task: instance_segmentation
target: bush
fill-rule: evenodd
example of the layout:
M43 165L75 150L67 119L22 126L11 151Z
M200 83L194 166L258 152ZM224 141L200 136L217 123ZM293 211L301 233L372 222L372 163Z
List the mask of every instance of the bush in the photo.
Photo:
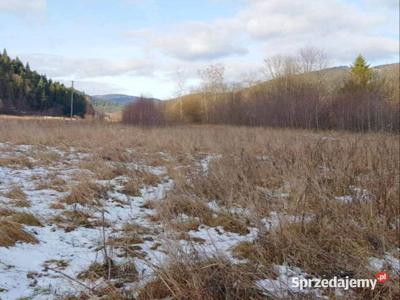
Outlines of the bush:
M123 111L122 119L124 123L129 124L143 126L159 126L164 124L164 118L161 109L162 108L161 104L158 104L151 100L140 99L126 106Z

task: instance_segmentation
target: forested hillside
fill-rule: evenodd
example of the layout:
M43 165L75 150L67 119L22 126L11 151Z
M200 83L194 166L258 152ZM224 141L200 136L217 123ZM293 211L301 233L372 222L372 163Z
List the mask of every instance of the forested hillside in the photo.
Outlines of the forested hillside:
M65 115L69 115L70 110L71 89L58 82L54 82L43 75L31 70L29 64L24 65L18 58L14 59L9 57L5 49L0 56L0 113L17 114ZM92 110L89 97L79 91L74 91L74 102L73 109L74 115L83 116L88 112Z

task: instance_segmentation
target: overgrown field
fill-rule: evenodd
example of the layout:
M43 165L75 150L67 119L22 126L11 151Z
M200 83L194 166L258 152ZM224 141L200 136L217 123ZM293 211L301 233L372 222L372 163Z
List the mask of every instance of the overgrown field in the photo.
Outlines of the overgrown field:
M197 126L154 128L139 128L117 124L80 121L0 119L0 299L150 299L396 299L400 297L399 279L400 173L399 136L386 134L362 134L217 126ZM378 271L388 272L390 279L373 290L365 288L347 290L312 288L301 290L292 286L292 278L373 278Z

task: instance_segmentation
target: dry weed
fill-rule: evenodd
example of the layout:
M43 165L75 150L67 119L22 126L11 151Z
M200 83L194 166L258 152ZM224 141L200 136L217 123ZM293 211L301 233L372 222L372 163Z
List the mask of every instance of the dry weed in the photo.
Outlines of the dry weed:
M148 283L140 292L138 300L157 299L165 299L169 298L176 299L222 299L264 299L265 297L258 291L254 288L253 281L255 278L251 271L242 266L237 266L224 259L218 258L214 258L202 260L193 256L185 257L181 257L177 260L173 261L157 270L157 276L155 280Z
M61 201L69 205L76 204L84 205L89 206L93 205L96 206L102 206L102 201L106 195L109 188L103 185L101 185L89 180L84 180L77 185L73 187L69 195L63 198Z
M29 202L25 193L22 189L22 188L18 186L15 186L9 190L6 194L6 198L7 197L14 200L13 202L15 206L20 207L30 207L30 202Z
M33 244L38 243L38 240L31 234L25 231L19 223L14 222L0 219L0 247L9 247L13 246L18 242L24 242Z

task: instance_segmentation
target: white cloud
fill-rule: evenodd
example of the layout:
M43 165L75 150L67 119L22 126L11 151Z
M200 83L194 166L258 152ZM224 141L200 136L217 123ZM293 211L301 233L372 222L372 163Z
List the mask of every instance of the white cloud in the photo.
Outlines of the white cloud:
M288 54L293 53L299 48L311 45L326 51L331 61L335 63L347 63L360 53L366 56L368 60L397 60L399 48L395 35L396 29L392 28L393 37L379 31L383 28L390 28L390 21L385 14L360 8L354 5L342 3L334 0L326 0L322 2L302 1L293 2L285 0L275 1L268 1L252 0L252 6L239 14L238 23L245 24L247 32L256 40L263 42L263 49L267 56L278 54Z
M210 25L199 22L197 23L188 23L184 24L183 28L176 33L163 35L154 38L149 45L159 48L163 53L179 59L188 60L209 60L224 57L235 54L245 54L247 51L242 45L236 44L231 35L233 33L227 28L214 26L214 24Z
M243 56L250 55L271 54L293 52L299 48L310 45L327 50L332 56L332 60L345 59L351 59L357 52L362 52L374 59L393 57L397 52L396 39L385 36L379 31L383 28L389 29L392 21L384 13L358 6L354 3L335 0L314 1L306 0L247 0L247 6L232 17L209 22L181 23L163 30L137 30L130 33L131 37L142 41L148 39L148 48L152 50L157 49L169 57L177 58L184 61L209 61L213 59L223 60L234 54ZM392 0L382 0L387 4L394 4ZM377 0L363 0L367 1L379 1Z
M305 33L328 34L339 31L361 32L365 32L366 28L377 25L383 22L383 17L378 15L362 13L353 5L341 3L335 0L313 1L301 0L297 1L283 0L271 0L267 1L257 0L250 0L250 5L236 16L232 21L236 24L235 28L244 28L253 38L266 39L276 36L296 35Z
M74 86L77 90L85 92L85 93L90 95L101 94L118 93L121 89L118 85L110 83L108 79L104 80L100 79L97 81L88 80L76 81L74 82ZM62 83L69 87L71 85L71 81L69 80L58 80Z
M127 74L139 76L147 75L151 75L154 70L152 62L145 59L137 59L115 60L88 58L73 58L47 54L35 54L31 55L21 55L22 59L29 61L32 68L53 77L86 78L90 78L106 76L115 76Z
M330 43L329 48L330 56L339 61L348 61L354 59L358 54L362 54L370 61L376 61L385 58L394 61L398 60L399 44L396 40L381 36L369 36L349 35L341 36L338 34L332 36L332 40L327 41ZM339 44L335 42L335 37L342 42ZM345 47L342 45L348 45Z
M22 13L26 13L31 12L38 13L44 11L46 8L46 0L1 0L0 3L0 12Z
M124 36L149 51L161 54L157 56L164 63L158 70L171 77L177 66L184 70L191 82L196 82L197 70L212 62L223 62L226 67L226 78L230 81L241 80L245 78L259 78L264 58L278 54L294 54L302 47L312 46L324 50L328 55L330 65L350 64L357 55L361 53L373 64L398 60L399 46L397 39L399 29L393 27L395 20L389 7L393 7L396 1L382 0L383 8L373 10L373 3L381 0L361 0L365 2L330 0L318 1L304 0L247 0L247 5L232 16L205 22L181 22L162 29L146 28L133 30Z

